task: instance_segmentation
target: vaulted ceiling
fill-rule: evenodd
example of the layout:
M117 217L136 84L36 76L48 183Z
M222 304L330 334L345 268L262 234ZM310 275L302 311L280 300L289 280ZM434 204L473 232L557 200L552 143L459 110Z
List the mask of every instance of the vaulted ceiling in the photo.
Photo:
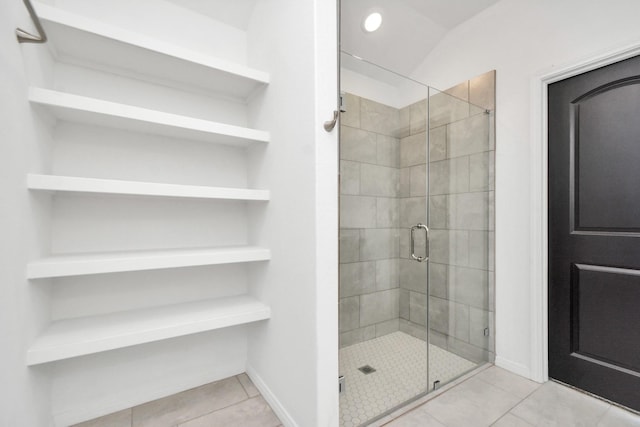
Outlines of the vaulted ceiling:
M404 75L410 75L448 31L500 0L341 0L341 49L347 52ZM383 17L383 22L379 30L367 34L362 28L362 22L366 15L374 11L380 12Z
M341 0L341 49L347 52L404 75L410 75L426 56L448 31L500 0ZM246 30L252 12L258 0L166 0L191 10L203 14L240 29ZM378 31L366 34L362 29L362 22L365 16L372 11L382 12L384 22Z

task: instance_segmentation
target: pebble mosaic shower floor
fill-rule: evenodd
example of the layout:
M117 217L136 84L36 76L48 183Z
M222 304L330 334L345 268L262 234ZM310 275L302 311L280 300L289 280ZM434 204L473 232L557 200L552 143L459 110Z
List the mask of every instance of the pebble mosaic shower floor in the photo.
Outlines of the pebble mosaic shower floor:
M423 341L400 331L340 349L340 374L345 377L346 389L340 396L340 427L355 427L395 407L421 393L427 388L427 370L426 355L427 347ZM476 367L474 363L433 345L429 345L429 359L430 363L429 382L439 380L442 384ZM368 365L377 371L367 375L357 369Z

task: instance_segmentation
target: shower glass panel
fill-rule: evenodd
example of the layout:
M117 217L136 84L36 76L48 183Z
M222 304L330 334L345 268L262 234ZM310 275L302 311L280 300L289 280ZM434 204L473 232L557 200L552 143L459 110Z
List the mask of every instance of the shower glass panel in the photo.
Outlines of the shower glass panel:
M492 112L453 95L430 88L428 108L429 138L428 199L430 239L428 325L430 349L429 365L431 388L436 381L440 386L483 363L492 361L493 343L491 336L493 316L490 312L490 283L493 267L493 223L492 219L494 151L492 133L493 116ZM464 82L450 90L460 96L469 96L470 82Z
M457 377L489 359L489 337L484 335L490 321L488 312L490 171L489 113L462 100L344 53L341 57L341 86L343 105L340 121L340 375L344 377L344 386L340 398L340 426L363 426L424 394Z

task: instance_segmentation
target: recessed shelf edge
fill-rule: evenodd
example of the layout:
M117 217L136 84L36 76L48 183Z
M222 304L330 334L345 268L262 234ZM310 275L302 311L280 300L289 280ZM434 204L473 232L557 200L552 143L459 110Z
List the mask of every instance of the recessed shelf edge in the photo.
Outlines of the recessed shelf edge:
M33 261L27 264L27 279L35 279L73 276L151 270L237 263L267 261L272 257L269 248L250 246L185 249L98 253L61 255L48 257Z
M29 99L31 103L43 106L48 109L59 119L126 129L142 132L153 133L166 136L205 141L219 142L227 144L237 142L269 142L270 137L268 132L264 131L216 122L119 103L32 86L29 90Z
M208 331L245 324L270 318L271 312L269 306L252 297L244 296L229 297L114 313L54 321L34 343L27 352L27 365L34 365L86 355Z
M219 187L159 183L119 180L51 175L27 174L27 188L34 191L52 191L101 194L165 197L207 199L251 201L268 201L270 197L269 190Z
M211 55L195 51L148 36L108 24L49 5L38 2L34 2L39 16L45 28L50 34L50 43L55 44L60 41L57 36L59 31L75 32L70 39L76 41L70 48L78 50L84 47L76 42L79 36L86 42L90 36L99 38L107 42L118 43L125 46L180 61L193 66L207 68L210 74L225 74L232 78L243 80L251 83L241 95L246 96L258 85L265 85L269 83L270 77L268 73L248 66ZM64 51L64 46L57 46L55 52ZM95 53L90 44L86 53ZM204 86L208 85L205 78L200 83Z

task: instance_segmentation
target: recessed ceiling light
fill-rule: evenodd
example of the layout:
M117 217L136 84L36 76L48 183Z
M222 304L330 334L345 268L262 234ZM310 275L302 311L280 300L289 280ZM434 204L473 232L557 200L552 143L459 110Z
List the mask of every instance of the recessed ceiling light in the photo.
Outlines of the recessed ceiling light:
M382 20L382 15L377 12L373 12L366 17L363 22L363 29L367 32L373 32L377 30L381 26Z

